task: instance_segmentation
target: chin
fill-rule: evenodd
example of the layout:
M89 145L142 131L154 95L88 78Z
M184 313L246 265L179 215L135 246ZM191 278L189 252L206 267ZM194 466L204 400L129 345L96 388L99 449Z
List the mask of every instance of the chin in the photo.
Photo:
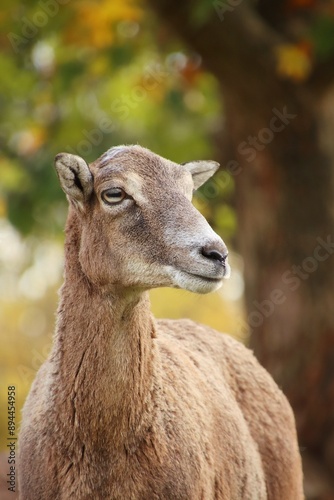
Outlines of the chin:
M222 285L222 281L219 281L215 280L215 282L204 282L197 284L191 284L191 286L184 288L189 291L200 294L205 294L214 292L218 290Z
M176 271L173 275L173 287L183 289L194 293L205 294L213 292L219 289L222 285L222 279L217 279L193 275L189 273L180 271Z

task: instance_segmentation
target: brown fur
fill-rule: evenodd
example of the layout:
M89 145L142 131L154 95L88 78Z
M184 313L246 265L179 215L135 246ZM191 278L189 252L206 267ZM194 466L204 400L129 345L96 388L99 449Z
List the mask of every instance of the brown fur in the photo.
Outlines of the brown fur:
M209 243L222 253L225 247L222 241L207 229L203 219L190 203L192 187L191 176L198 175L191 166L189 171L139 147L130 147L113 156L104 155L90 167L91 177L82 159L65 155L58 159L61 182L71 204L66 230L65 259L65 280L61 292L56 333L51 354L38 373L24 408L19 451L20 490L22 500L74 499L87 500L152 500L156 499L197 500L297 500L302 498L302 476L293 415L287 400L268 374L258 363L250 351L230 337L188 320L172 321L156 321L152 316L146 290L154 286L181 286L169 268L194 270L204 276L223 275L221 268L198 253L195 241ZM134 181L136 205L129 199L115 207L104 208L99 192L115 177L129 189ZM203 277L203 283L186 277L186 288L204 293L217 286ZM201 174L195 183L203 182L210 174Z

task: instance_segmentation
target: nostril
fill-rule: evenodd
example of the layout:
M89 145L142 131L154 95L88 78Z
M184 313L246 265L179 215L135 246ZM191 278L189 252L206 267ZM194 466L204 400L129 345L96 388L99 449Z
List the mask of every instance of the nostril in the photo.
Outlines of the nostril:
M202 255L207 258L211 260L220 262L220 263L224 264L228 255L226 251L223 253L213 248L207 248L203 247L201 251Z

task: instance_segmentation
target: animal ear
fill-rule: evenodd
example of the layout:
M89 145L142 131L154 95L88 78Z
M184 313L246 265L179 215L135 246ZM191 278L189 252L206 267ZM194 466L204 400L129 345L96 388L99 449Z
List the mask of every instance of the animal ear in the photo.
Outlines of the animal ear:
M195 190L199 188L202 185L217 171L219 167L219 163L212 161L199 161L195 161L184 163L183 162L183 166L191 173L193 179L194 185Z
M92 194L93 188L93 177L85 160L79 156L67 153L59 153L55 158L55 166L59 179L61 187L67 196L69 201L81 210L84 210L84 205Z

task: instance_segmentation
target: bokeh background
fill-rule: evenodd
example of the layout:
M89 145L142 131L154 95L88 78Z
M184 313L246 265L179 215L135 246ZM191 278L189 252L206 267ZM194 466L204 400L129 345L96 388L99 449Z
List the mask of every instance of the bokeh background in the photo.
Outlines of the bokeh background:
M221 171L196 194L194 203L230 247L232 277L223 289L207 297L174 290L154 290L151 295L153 312L159 317L189 317L227 332L249 345L288 396L295 412L305 473L305 489L308 499L334 499L334 44L334 2L330 0L154 0L43 0L22 2L3 0L0 15L0 360L0 449L6 450L7 424L7 385L17 386L17 418L36 371L48 354L52 340L58 289L62 280L63 256L63 231L67 207L52 165L55 154L62 151L78 154L91 162L113 145L138 143L176 162L213 158L221 163Z

